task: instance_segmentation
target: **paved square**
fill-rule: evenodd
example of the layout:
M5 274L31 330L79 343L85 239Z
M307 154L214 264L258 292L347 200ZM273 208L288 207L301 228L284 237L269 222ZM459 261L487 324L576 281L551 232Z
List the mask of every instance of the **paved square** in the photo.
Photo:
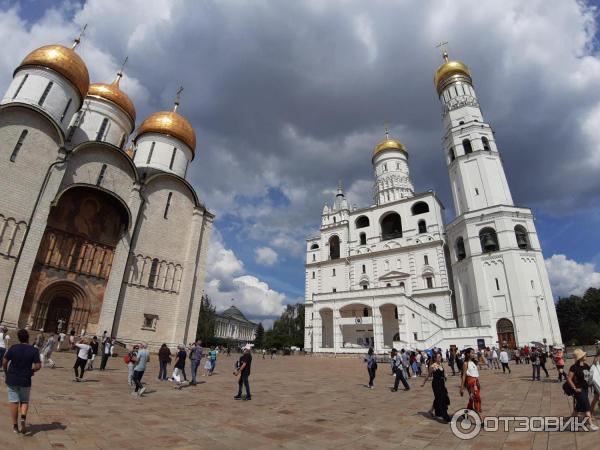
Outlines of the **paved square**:
M84 384L72 382L73 353L54 354L58 369L42 369L33 379L32 402L28 418L32 436L13 435L6 402L6 388L2 380L0 388L0 449L96 449L187 448L228 449L288 448L367 448L494 449L498 448L549 449L599 449L600 433L569 432L555 433L484 433L470 441L463 441L453 436L448 426L425 416L433 398L430 384L420 388L421 379L410 379L412 391L389 392L393 379L387 364L380 364L373 391L363 387L368 378L365 366L359 358L279 357L273 360L254 355L251 379L252 402L233 401L238 385L232 374L235 357L222 356L218 359L215 376L201 379L199 386L175 390L171 382L157 382L158 364L154 356L143 380L149 384L147 394L139 399L130 395L131 389L126 383L126 367L120 358L110 359L107 372L86 372ZM550 369L551 379L533 383L529 379L531 366L512 366L512 376L484 370L481 376L484 415L569 415L571 403L555 380L555 371ZM467 399L458 395L458 377L450 376L447 383L451 400L450 413L466 405Z

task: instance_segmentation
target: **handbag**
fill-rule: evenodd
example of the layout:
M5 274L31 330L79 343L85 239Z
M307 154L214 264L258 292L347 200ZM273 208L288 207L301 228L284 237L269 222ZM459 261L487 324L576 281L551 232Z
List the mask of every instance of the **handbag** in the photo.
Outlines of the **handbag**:
M563 385L562 386L563 392L566 394L564 395L572 396L576 395L576 391L575 390L568 381L565 381Z

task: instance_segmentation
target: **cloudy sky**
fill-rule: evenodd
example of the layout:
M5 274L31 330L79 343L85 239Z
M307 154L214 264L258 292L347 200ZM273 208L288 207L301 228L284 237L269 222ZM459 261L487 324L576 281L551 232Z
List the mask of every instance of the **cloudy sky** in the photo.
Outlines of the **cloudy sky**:
M533 207L555 296L581 293L588 285L600 285L600 62L597 43L598 13L593 3L562 0L440 1L248 1L94 0L88 1L0 0L0 86L7 87L13 70L28 51L48 43L68 44L86 22L89 28L78 51L85 60L94 83L111 81L125 55L129 58L122 87L134 100L140 119L153 111L170 108L178 85L185 86L180 112L192 122L198 135L198 150L188 177L218 220L210 254L206 289L221 310L232 301L251 317L267 321L281 312L284 304L303 300L304 283L303 254L304 240L318 229L322 205L332 199L338 180L343 180L350 204L369 205L372 180L370 157L373 146L383 137L383 123L389 122L393 135L408 147L411 175L417 191L434 189L445 203L448 222L454 215L441 145L440 107L431 78L442 59L434 44L448 40L450 56L469 64L485 118L494 128L516 204Z

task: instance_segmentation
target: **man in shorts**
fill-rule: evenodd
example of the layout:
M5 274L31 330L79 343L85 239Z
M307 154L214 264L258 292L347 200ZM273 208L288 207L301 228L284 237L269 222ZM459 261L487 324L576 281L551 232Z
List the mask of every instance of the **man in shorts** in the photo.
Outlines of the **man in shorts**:
M6 374L5 380L7 387L9 406L10 404L10 412L13 423L13 432L20 433L26 433L26 419L30 394L31 384L31 378L36 371L40 370L41 366L41 361L38 349L28 344L29 335L26 329L20 329L17 334L19 342L8 349L3 358L2 363L3 368ZM20 431L19 429L18 420L20 410Z

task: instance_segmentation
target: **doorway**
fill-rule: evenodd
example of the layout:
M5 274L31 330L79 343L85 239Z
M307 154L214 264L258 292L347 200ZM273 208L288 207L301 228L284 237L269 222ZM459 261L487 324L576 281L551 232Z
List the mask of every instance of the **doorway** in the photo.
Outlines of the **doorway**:
M498 343L500 347L507 347L510 349L516 348L516 344L513 323L508 319L504 318L497 321Z
M54 297L49 304L45 323L43 328L47 332L57 332L61 331L67 332L72 310L72 300L66 297L61 296L59 297ZM61 330L59 330L59 320L61 323Z

